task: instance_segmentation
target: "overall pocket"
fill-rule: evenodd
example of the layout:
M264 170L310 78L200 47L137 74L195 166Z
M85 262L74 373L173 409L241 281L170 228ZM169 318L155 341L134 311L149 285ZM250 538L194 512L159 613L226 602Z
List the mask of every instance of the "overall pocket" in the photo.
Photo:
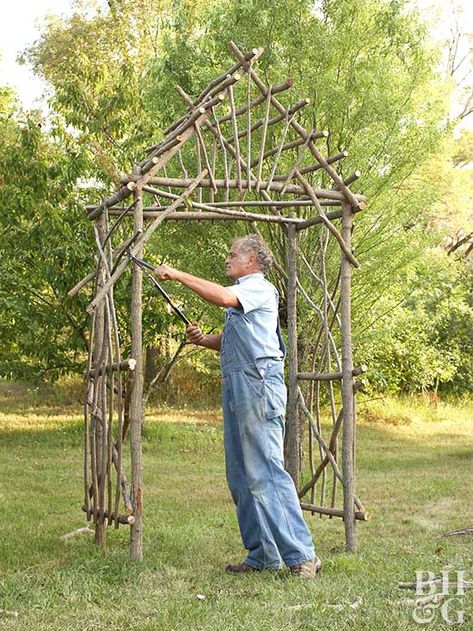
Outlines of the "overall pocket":
M284 379L284 362L275 360L265 360L258 363L258 370L264 379L265 393L266 398L265 407L266 418L271 419L280 415L284 416L287 402L287 391Z
M253 364L248 364L243 367L241 371L242 380L246 387L249 393L254 397L259 398L265 396L265 381L255 365Z

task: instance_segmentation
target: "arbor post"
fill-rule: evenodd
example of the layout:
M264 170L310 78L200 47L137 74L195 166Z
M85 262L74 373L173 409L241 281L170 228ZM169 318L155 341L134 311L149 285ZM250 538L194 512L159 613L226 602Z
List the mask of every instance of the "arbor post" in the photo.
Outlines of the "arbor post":
M132 501L134 522L131 527L129 554L131 560L142 560L143 554L142 536L143 532L143 517L142 513L143 505L142 454L142 444L141 440L143 421L143 368L142 345L142 271L138 265L132 265L132 280L131 325L131 335L132 339L131 356L136 362L134 380L130 403L130 438L132 485ZM143 229L143 209L141 188L137 188L134 192L135 204L133 216L134 220L134 233ZM136 255L141 259L143 255L141 247Z
M295 225L287 224L287 241L288 245L287 260L287 319L288 341L287 357L288 361L288 394L286 432L286 468L298 489L301 468L300 457L300 439L298 405L298 385L297 381L298 365L297 330L297 255L298 239Z
M105 482L104 478L105 472L103 457L105 435L104 428L95 418L91 430L91 451L94 462L93 466L95 474L96 484L94 488L97 512L94 516L95 526L95 543L104 548L106 543L106 533L104 495L101 491L104 487ZM94 333L95 337L93 344L94 351L93 362L97 367L106 361L107 343L104 332L105 326L105 300L102 300L97 308ZM106 229L106 219L103 213L96 222L97 236L101 246L104 242ZM98 269L97 290L103 286L104 278L103 261ZM95 371L97 380L100 385L97 389L99 393L103 391L102 382L104 376L98 369ZM103 406L103 401L99 403Z
M355 551L356 545L355 520L354 438L354 389L351 329L351 264L345 253L341 250L341 334L342 368L343 431L342 452L343 486L344 521L346 548L350 551ZM342 237L348 249L351 250L351 236L353 223L351 206L347 203L342 204Z

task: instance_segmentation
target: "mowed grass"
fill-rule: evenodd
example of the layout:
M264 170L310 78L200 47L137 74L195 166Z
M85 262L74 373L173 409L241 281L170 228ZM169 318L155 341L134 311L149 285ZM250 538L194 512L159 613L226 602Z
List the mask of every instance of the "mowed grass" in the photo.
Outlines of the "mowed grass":
M357 629L451 629L437 608L433 623L420 625L413 620L414 605L401 602L415 594L398 588L398 581L414 581L416 569L438 574L447 569L453 579L457 570L466 570L465 579L473 580L473 537L467 536L444 539L442 533L473 525L473 405L431 407L412 401L372 402L359 406L360 421L357 434L357 493L374 519L357 525L358 549L353 555L344 551L343 521L306 516L324 566L321 574L315 581L301 582L284 572L235 577L224 574L225 563L244 559L233 506L225 484L221 429L218 410L152 410L148 416L144 439L145 521L143 563L128 561L128 527L108 530L106 551L95 547L89 534L61 541L61 535L86 525L82 505L82 422L78 403L47 405L3 386L0 393L3 405L0 415L0 500L2 508L0 535L0 609L15 611L18 617L0 617L0 629L61 629L266 630ZM448 609L453 622L459 609L464 610L464 629L473 629L473 591L468 592Z

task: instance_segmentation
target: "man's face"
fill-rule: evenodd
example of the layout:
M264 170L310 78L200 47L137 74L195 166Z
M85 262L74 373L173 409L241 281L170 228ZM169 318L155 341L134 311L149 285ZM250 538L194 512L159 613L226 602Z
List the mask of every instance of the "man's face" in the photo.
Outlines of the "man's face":
M233 244L226 259L226 275L228 279L234 281L241 277L253 272L254 262L254 255L244 253L240 251L240 245L238 241L233 243Z

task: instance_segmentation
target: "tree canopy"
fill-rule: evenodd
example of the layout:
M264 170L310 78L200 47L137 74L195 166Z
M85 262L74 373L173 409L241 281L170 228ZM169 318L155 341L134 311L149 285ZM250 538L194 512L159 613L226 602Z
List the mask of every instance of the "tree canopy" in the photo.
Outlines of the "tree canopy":
M429 309L448 309L444 297L431 301L424 262L433 258L432 250L441 242L438 216L459 215L464 204L465 181L458 187L447 165L469 160L468 143L453 140L447 114L452 85L435 70L440 52L429 45L428 29L413 9L400 0L324 0L314 3L307 0L244 0L237 2L190 0L137 1L113 0L107 10L91 11L87 2L78 2L70 18L50 18L44 23L40 39L23 56L49 84L52 115L46 126L32 114L20 116L10 94L2 94L1 124L7 141L1 150L0 177L7 182L1 201L10 218L3 220L2 271L5 281L0 298L2 317L1 375L36 376L53 367L77 367L87 337L83 298L70 301L64 294L93 267L94 240L81 206L109 193L148 145L160 139L163 129L182 113L183 103L173 88L177 82L188 94L195 94L229 63L228 41L234 39L243 50L262 45L266 51L258 65L268 84L291 76L297 96L311 98L301 117L306 128L329 129L326 154L349 150L341 171L345 177L358 168L363 176L353 189L368 196L369 208L357 217L354 239L357 255L364 265L354 278L354 341L360 360L372 364L371 381L378 387L413 389L453 382L464 368L464 350L448 359L442 354L448 343L444 317L427 322ZM151 256L222 281L215 269L215 256L221 256L234 227L190 227L166 226L150 248ZM471 322L471 301L464 278L465 265L438 255L434 266L440 284L443 269L449 275L457 315ZM383 349L395 347L407 330L417 339L422 357L413 375L409 375L394 352L389 366ZM169 323L169 316L149 310L145 316L146 344L153 345ZM194 313L200 311L195 299L178 289L178 295ZM431 361L432 341L442 338L435 361ZM122 285L123 317L126 321L126 287ZM277 237L268 227L263 233L271 243ZM212 327L218 322L218 313L208 315ZM412 303L413 287L423 296ZM458 330L458 346L463 346L463 333ZM431 369L437 358L442 366L436 371ZM415 352L408 341L405 352ZM393 318L405 324L393 327ZM202 255L195 257L195 243Z

